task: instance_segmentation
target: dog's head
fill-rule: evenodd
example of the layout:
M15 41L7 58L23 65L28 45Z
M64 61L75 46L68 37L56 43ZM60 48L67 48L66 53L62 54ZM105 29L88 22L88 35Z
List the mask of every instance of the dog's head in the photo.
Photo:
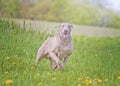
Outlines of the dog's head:
M57 27L61 29L60 32L60 33L66 37L67 35L71 35L71 30L73 27L73 25L69 23L64 23L60 24L54 27Z

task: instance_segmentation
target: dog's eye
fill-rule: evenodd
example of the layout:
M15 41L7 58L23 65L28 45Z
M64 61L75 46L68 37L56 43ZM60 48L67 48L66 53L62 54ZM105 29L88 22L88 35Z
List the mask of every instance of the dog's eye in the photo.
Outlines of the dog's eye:
M72 28L70 24L68 27L68 28Z

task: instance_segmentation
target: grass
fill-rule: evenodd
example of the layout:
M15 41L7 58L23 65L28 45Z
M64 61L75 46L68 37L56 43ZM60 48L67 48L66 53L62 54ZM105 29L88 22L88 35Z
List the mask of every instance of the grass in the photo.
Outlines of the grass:
M81 36L73 36L73 39L74 51L67 64L64 70L65 71L56 70L54 71L50 70L49 63L50 65L49 60L44 59L38 64L37 65L34 61L36 54L37 50L39 47L47 37L48 35L43 32L36 32L32 30L26 30L23 28L21 28L16 25L12 21L8 21L0 20L0 83L1 81L0 86L5 86L9 85L14 86L62 86L119 86L120 84L120 52L120 37L110 38L100 38Z

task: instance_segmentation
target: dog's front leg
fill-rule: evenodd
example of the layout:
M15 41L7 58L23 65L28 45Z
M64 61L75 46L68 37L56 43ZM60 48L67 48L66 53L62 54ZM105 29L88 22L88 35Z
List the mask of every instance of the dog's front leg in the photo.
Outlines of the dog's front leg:
M63 69L63 64L61 63L59 58L52 52L50 54L49 52L50 58L51 59L55 62L56 62L56 63L58 67L58 68Z
M57 65L55 61L51 60L50 59L51 67L52 71L53 70L57 68Z
M66 62L68 61L69 57L65 57L63 62L63 66L65 66Z

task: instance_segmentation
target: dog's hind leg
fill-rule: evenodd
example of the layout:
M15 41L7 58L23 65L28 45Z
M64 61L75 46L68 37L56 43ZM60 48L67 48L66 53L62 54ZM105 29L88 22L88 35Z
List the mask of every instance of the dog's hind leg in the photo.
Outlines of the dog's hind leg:
M65 57L63 62L63 66L65 66L66 62L68 61L69 57Z
M45 51L41 46L38 50L36 58L36 63L37 63L43 58L45 54Z

